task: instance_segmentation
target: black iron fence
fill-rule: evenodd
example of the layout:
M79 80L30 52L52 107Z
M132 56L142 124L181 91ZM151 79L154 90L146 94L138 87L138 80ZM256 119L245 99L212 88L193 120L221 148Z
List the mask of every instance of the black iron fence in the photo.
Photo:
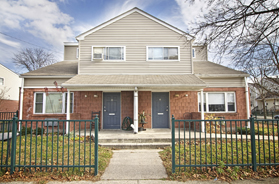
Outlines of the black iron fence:
M12 132L8 132L3 129L0 133L0 138L2 141L0 147L0 154L1 163L0 168L8 170L10 167L10 171L12 174L15 170L34 171L73 170L77 169L82 172L87 171L92 172L93 168L96 176L98 172L98 124L99 118L97 117L92 120L18 120L16 116L12 120L7 120L8 124L12 124ZM92 125L95 125L95 131L90 131Z
M220 165L227 166L233 166L248 167L252 166L253 170L256 171L258 167L267 167L279 165L279 142L278 138L279 130L279 120L263 119L258 119L252 118L245 120L176 120L173 116L172 121L172 172L190 170L195 169L216 167Z

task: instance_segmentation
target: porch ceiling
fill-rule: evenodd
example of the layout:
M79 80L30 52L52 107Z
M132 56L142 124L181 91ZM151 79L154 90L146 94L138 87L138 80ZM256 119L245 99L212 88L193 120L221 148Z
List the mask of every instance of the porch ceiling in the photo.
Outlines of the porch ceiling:
M139 87L143 89L154 88L184 88L201 89L207 87L206 83L193 74L185 74L183 75L77 75L69 80L62 84L63 87L70 88L101 88L112 87L129 88L133 89L135 87Z

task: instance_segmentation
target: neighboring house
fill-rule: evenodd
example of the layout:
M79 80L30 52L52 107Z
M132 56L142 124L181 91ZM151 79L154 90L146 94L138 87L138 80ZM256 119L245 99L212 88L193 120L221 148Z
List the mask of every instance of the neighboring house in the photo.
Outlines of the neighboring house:
M206 47L193 44L195 38L187 33L137 8L134 8L98 26L83 33L76 37L77 42L64 42L64 61L20 75L24 80L24 93L20 118L33 120L49 118L70 119L91 119L91 112L101 111L101 129L121 129L121 124L124 117L129 116L134 120L135 132L137 132L138 114L144 110L147 115L145 128L170 128L172 114L177 119L183 119L185 113L190 112L193 119L203 119L204 112L209 114L214 113L227 119L246 119L249 115L249 96L245 78L250 75L208 61ZM199 105L200 101L204 101L204 109ZM57 83L58 88L53 84Z
M279 80L278 78L273 78L274 81L278 81L276 82L271 81L273 80L263 79L262 84L264 87L260 86L262 85L251 83L249 83L250 91L250 99L251 103L252 111L258 111L263 112L263 106L265 103L266 110L271 112L278 111L279 111L279 97L278 95L274 95L277 93L278 93L279 88L278 84ZM264 88L266 88L270 90L270 91L274 91L276 93L275 94L271 93L271 92L265 90ZM263 102L264 100L264 104Z
M0 65L0 112L14 112L18 110L19 104L18 105L19 99L19 88L21 85L21 78L19 78L19 75L15 73L1 64Z

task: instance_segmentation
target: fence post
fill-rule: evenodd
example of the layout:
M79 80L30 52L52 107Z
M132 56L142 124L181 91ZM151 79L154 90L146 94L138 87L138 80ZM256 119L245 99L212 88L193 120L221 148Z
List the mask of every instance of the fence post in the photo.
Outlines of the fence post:
M251 115L250 119L251 135L251 140L252 156L252 167L253 171L256 171L257 169L256 156L256 152L255 137L255 128L254 123L254 119Z
M15 116L13 117L12 132L12 143L11 158L11 167L10 174L14 174L13 173L15 169L15 161L16 149L16 145L17 129L17 124L18 120L17 116Z
M175 171L175 119L173 114L172 116L172 173L176 172Z
M94 159L95 163L95 167L94 169L95 173L94 171L95 177L98 173L98 133L99 127L98 129L99 123L99 119L97 114L96 117L94 121L95 121L95 161Z

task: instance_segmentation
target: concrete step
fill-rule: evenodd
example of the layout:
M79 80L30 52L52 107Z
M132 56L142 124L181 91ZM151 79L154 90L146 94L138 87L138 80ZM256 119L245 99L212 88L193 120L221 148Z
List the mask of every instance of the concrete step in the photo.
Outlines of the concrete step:
M171 146L171 143L99 143L100 146L113 149L162 149L166 147Z
M125 139L127 138L122 138L120 139L99 139L99 143L171 143L171 139L169 138L133 138Z

